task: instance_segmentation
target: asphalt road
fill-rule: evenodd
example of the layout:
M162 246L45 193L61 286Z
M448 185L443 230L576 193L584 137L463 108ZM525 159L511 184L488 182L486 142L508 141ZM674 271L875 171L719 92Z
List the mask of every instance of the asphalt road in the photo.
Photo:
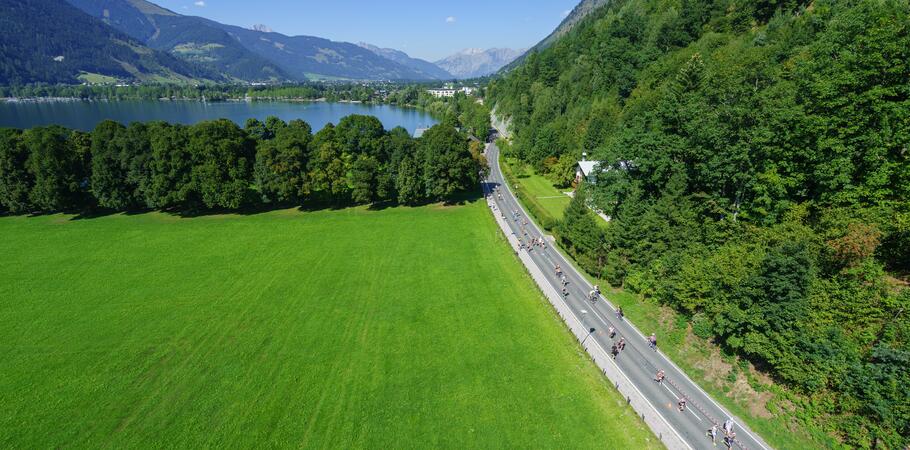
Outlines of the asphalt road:
M601 347L610 351L614 343L623 337L627 346L616 356L615 362L637 388L660 413L681 438L693 449L705 449L726 448L723 437L722 424L729 419L733 420L736 436L732 447L744 450L770 450L769 446L722 407L692 381L659 350L662 329L649 329L640 330L627 320L618 318L614 306L602 295L592 302L587 299L593 287L565 257L555 248L555 244L548 240L546 248L534 247L529 253L533 261L547 277L548 281L557 292L562 292L563 283L555 270L556 265L560 266L567 282L565 301L586 326L597 330L588 338L597 340ZM526 246L533 239L545 236L516 199L510 188L505 185L499 163L499 151L495 144L487 146L487 158L491 165L490 174L484 182L484 189L496 202L495 214L504 215L512 231ZM719 425L716 447L707 435L707 430L714 424ZM650 348L647 338L652 333L656 333L658 349ZM655 377L658 370L664 370L665 377L662 383L656 383ZM678 406L680 398L686 400L686 408L681 412ZM611 339L608 332L611 325L616 331L615 337Z

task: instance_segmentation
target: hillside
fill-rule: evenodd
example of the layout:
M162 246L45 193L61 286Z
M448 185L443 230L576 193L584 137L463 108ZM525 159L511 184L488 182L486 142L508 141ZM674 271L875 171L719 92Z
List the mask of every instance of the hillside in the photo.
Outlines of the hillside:
M73 5L152 48L166 52L182 60L221 74L232 79L250 81L285 80L302 80L305 78L290 75L277 65L248 49L215 23L199 17L183 16L143 0L67 0Z
M429 79L426 74L385 58L357 45L345 42L337 42L313 36L287 36L280 33L259 31L208 21L210 25L222 29L248 49L279 66L294 78L302 79L312 74L327 77L366 80L418 80Z
M489 86L488 96L499 112L511 120L514 142L503 150L561 186L569 186L582 151L603 163L595 185L583 184L575 203L587 201L613 219L604 231L585 207L570 207L554 231L561 243L589 273L648 300L675 309L688 333L716 343L719 351L741 371L738 381L768 396L768 416L786 419L781 426L817 438L816 447L837 442L848 447L905 448L910 442L910 393L899 386L910 374L910 225L910 28L910 4L899 0L809 1L710 0L621 0L596 9L564 35Z
M582 0L563 20L555 30L540 42L517 58L513 61L501 69L507 72L522 63L529 52L538 52L547 48L560 38L568 33L586 17L591 13L610 2L612 0Z
M486 76L494 73L520 55L524 53L524 50L517 50L500 48L485 49L466 49L435 62L435 64L453 75L455 78L462 79L474 78Z
M111 28L61 0L45 0L38 2L19 0L0 0L0 63L0 84L5 85L41 82L48 83L78 83L80 76L101 76L127 80L179 81L194 78L217 78L217 75L191 66L165 53L152 50L126 35Z
M233 78L252 81L289 79L299 81L314 77L381 80L411 80L434 79L430 75L379 55L369 50L353 44L309 36L288 36L270 31L266 28L250 29L219 23L205 18L181 15L144 0L69 0L72 4L154 48L169 52L177 57L223 73Z

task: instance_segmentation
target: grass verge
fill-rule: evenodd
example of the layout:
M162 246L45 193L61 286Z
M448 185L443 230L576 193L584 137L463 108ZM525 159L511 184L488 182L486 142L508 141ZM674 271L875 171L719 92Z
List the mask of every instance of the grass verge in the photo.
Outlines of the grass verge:
M533 211L538 223L550 232L558 221L563 219L565 210L572 199L555 187L544 177L535 173L533 169L524 165L512 159L506 159L501 162L501 168L506 178L509 182L514 192L528 209Z

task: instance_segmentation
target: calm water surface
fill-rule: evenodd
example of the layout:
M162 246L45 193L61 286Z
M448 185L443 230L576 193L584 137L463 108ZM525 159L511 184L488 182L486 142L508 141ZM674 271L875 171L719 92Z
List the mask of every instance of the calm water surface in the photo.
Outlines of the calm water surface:
M136 121L145 122L159 120L175 123L192 124L211 119L227 118L242 126L248 118L264 119L269 116L276 116L286 121L301 119L309 123L316 132L328 123L337 123L343 117L353 114L373 115L383 123L386 129L402 126L413 134L416 128L437 124L427 113L418 110L387 105L373 105L342 103L308 102L222 102L207 103L192 101L93 101L17 102L0 100L0 127L28 128L54 124L85 131L92 130L101 120L110 119L126 124Z

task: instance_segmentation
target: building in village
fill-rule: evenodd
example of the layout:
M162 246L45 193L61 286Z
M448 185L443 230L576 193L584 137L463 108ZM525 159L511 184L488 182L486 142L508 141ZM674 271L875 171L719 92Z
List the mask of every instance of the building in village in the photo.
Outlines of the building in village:
M473 94L475 89L472 87L462 87L460 88L448 87L441 88L429 89L426 91L437 98L450 98L454 97L458 93L463 93L469 96Z

